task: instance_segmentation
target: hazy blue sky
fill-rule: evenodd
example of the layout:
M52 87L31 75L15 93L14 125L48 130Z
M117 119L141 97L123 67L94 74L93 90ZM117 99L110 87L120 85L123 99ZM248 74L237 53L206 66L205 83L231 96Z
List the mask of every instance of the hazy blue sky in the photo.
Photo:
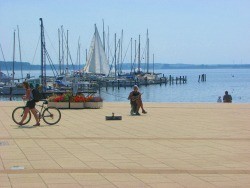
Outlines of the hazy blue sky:
M0 40L6 60L12 60L13 48L13 35L14 29L19 25L23 60L32 62L37 44L40 34L40 26L39 17L43 18L46 34L46 40L47 48L54 62L58 63L58 40L57 29L63 25L65 30L69 30L69 45L73 60L76 61L76 54L78 38L80 37L82 50L82 60L85 55L84 52L87 47L88 50L94 31L94 25L96 22L100 34L102 34L102 19L105 19L105 30L109 25L110 31L110 44L113 49L114 43L114 33L120 36L121 30L124 29L124 49L128 47L129 41L131 37L138 40L138 35L141 35L142 46L145 46L145 39L147 27L149 29L150 45L150 56L155 53L155 62L164 63L172 63L205 64L250 63L250 0L0 0ZM39 65L40 55L40 51L38 48L34 63ZM126 58L129 62L130 56L130 52ZM20 55L16 52L16 60ZM0 60L3 60L1 53Z

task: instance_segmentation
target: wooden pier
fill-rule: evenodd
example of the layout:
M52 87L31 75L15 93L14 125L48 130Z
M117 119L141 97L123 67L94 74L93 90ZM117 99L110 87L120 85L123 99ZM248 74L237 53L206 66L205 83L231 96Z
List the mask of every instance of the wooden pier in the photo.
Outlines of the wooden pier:
M135 85L142 86L155 85L170 84L168 85L179 84L186 84L187 82L187 76L184 76L174 77L170 75L169 77L160 77L159 79L153 80L145 79L123 80L119 79L115 80L100 80L96 81L96 85L97 84L99 88L105 87L106 88L110 87L115 88L115 87L119 89L121 87L132 87Z

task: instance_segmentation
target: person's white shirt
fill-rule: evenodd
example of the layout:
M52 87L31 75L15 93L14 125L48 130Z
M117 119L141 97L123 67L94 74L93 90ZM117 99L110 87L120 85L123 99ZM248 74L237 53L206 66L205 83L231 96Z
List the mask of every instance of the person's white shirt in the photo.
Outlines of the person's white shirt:
M217 100L218 103L221 103L222 101L221 96L219 96Z

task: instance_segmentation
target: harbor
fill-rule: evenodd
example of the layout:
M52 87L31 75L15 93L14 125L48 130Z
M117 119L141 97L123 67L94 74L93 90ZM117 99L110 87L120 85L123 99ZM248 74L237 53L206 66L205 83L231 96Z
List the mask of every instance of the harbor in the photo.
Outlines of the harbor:
M212 103L217 101L218 96L222 96L227 89L231 95L232 94L233 99L233 103L250 103L250 96L245 94L250 92L249 69L227 69L164 69L156 70L156 72L162 72L165 77L169 74L176 79L177 75L187 75L187 84L180 84L175 82L170 85L170 82L160 84L142 85L141 84L139 88L142 93L144 93L142 97L143 101L150 102L212 102ZM92 86L95 87L94 92L102 97L104 101L115 102L123 101L124 102L128 102L127 98L129 93L133 88L129 86L125 87L112 87L111 83L109 87L97 87L97 81L92 81L95 82ZM10 96L8 95L0 95L0 101L10 101ZM206 82L199 81L199 75L203 75L201 74L206 74ZM22 100L20 95L16 95L12 97L12 100ZM34 74L38 74L41 70L35 70L31 72ZM16 71L16 75L21 75L21 71ZM87 85L86 86L86 91L88 91L87 87L92 87ZM53 74L48 71L48 75ZM167 78L169 79L169 75Z
M17 63L15 58L16 42L16 31L14 31L13 61L11 67L11 74L7 71L7 75L1 72L0 79L1 85L0 90L0 94L13 96L16 95L23 95L25 92L21 85L22 81L26 81L34 87L39 87L40 91L44 97L48 97L51 93L61 93L67 91L71 91L75 93L83 93L94 94L99 88L117 87L118 89L121 87L131 87L134 85L142 86L168 84L187 84L187 76L182 75L175 77L171 75L165 75L154 71L154 54L152 54L152 63L150 63L149 38L149 33L148 28L146 34L146 41L144 49L142 52L141 35L139 35L138 45L131 37L125 56L123 53L122 43L123 37L123 30L121 31L121 35L117 42L117 36L115 32L114 54L110 56L110 44L105 42L104 20L103 23L103 36L102 41L95 23L94 28L94 32L88 53L86 49L86 62L83 66L81 59L80 48L80 44L78 43L76 64L73 64L68 45L68 29L66 33L63 27L58 28L59 50L58 66L57 68L51 59L46 47L46 38L44 32L45 28L44 27L43 19L40 17L40 41L41 57L40 72L39 76L34 77L29 73L24 77L22 68L23 64L20 60L18 67L21 67L21 78L15 78L15 68ZM130 63L126 63L124 61L129 48L131 49L130 54ZM17 27L17 32L20 56L21 58L19 31L19 27ZM48 62L49 64L50 71L53 71L54 76L47 76L48 66ZM130 72L125 72L122 67L129 65ZM4 61L0 63L3 64L7 67L7 63L3 57ZM4 57L3 51L1 47L2 55ZM145 59L145 63L141 61ZM105 45L107 45L106 50L105 49ZM70 60L72 64L70 65Z
M195 1L191 0L181 1L110 0L72 1L49 0L37 1L28 0L22 1L0 1L0 163L0 188L246 188L250 187L250 128L249 124L250 106L250 39L249 35L250 1Z

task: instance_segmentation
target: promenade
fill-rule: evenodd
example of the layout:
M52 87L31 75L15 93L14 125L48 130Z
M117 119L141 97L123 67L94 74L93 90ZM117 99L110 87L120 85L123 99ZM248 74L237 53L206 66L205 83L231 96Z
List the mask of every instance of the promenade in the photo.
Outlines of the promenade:
M104 107L100 109L61 110L62 118L58 125L48 126L41 119L41 127L32 127L35 123L33 118L29 125L19 127L12 121L11 114L15 107L23 105L23 102L0 102L0 187L48 188L76 188L81 187L120 188L142 187L153 188L160 187L165 188L202 187L240 187L245 188L250 186L250 104L184 103L144 103L145 108L149 114L138 116L129 116L130 107L129 103L110 103L104 102ZM104 116L113 114L122 116L122 121L106 121Z

